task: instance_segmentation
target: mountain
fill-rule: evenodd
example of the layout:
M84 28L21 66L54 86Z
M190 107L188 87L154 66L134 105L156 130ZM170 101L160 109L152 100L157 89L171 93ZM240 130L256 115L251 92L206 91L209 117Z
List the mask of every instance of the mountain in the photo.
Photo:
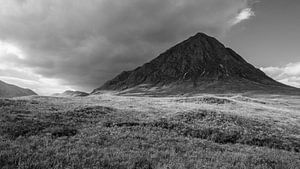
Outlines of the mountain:
M5 98L18 97L24 96L37 95L36 93L29 89L20 88L20 87L10 84L8 84L0 80L0 98L3 97Z
M217 93L236 92L259 91L267 92L282 91L286 91L290 92L299 91L298 89L282 84L269 77L263 72L247 62L239 55L231 49L226 47L216 39L203 33L199 33L194 36L178 44L160 55L151 61L131 71L124 71L113 79L107 82L99 88L94 90L92 93L97 93L102 90L110 90L143 92L172 93L201 92L210 92Z
M54 96L61 97L81 97L88 96L89 94L84 92L78 91L72 91L68 90L62 93L58 93L52 95Z

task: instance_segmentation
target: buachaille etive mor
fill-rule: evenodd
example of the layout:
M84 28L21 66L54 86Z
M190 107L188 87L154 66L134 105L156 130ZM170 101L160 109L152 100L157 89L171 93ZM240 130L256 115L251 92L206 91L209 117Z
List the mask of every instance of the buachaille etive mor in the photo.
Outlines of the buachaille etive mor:
M269 77L263 72L247 62L239 55L231 49L226 47L216 39L203 33L199 33L180 43L161 54L156 58L140 67L137 68L131 71L124 71L113 79L107 82L99 88L94 90L92 93L96 93L102 90L116 90L120 91L124 90L131 91L144 91L172 93L199 92L212 92L216 93L233 92L260 91L268 92L281 91L289 92L294 91L299 92L299 89L282 84Z

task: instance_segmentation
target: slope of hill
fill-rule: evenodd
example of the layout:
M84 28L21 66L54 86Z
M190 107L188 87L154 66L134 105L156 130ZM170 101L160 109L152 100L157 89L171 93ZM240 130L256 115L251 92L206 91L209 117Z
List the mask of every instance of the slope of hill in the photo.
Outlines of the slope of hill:
M62 93L58 93L52 95L54 96L61 97L81 97L88 96L89 94L84 92L78 91L72 91L68 90Z
M29 89L20 88L20 87L14 85L8 84L0 80L0 97L6 97L4 98L10 97L8 98L13 97L28 96L33 95L37 95L36 93Z
M159 92L182 92L184 93L193 91L204 92L216 92L221 93L225 92L258 91L267 91L271 92L278 91L295 91L299 92L300 90L280 83L267 76L265 73L248 63L239 55L231 49L227 48L216 39L202 33L199 33L194 36L173 47L146 64L131 71L125 71L123 72L113 79L107 82L99 88L94 90L93 93L96 93L101 90L126 90L144 91Z

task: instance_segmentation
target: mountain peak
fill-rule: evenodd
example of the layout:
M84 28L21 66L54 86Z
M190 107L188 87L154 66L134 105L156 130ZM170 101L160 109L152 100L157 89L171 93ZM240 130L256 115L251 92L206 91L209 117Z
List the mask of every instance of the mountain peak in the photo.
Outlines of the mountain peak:
M215 38L206 34L202 32L200 32L196 33L193 37L192 35L189 39L200 39L198 38L205 39L215 39Z
M210 89L215 91L220 90L223 92L234 89L236 85L236 89L246 91L252 88L257 88L262 89L271 87L292 88L284 85L272 79L260 70L248 63L239 55L231 49L226 47L216 39L203 33L197 33L197 34L176 45L160 55L156 58L140 67L139 67L132 71L127 71L123 72L115 78L107 82L101 87L95 90L94 92L101 90L121 90L139 87L140 86L147 86L147 88L158 88L164 90L175 89L179 91L189 89L194 91L199 90L206 91Z

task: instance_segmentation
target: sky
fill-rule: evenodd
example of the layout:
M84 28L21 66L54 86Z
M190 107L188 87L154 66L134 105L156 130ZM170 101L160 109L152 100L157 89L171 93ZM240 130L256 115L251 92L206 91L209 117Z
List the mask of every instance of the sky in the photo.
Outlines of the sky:
M178 43L199 32L203 32L217 38L227 46L235 50L250 63L259 68L275 79L283 83L300 87L300 1L291 0L145 0L40 0L0 0L0 80L23 87L32 89L39 94L48 95L66 90L80 90L89 92L98 87L124 70L130 70L154 58L167 49Z

